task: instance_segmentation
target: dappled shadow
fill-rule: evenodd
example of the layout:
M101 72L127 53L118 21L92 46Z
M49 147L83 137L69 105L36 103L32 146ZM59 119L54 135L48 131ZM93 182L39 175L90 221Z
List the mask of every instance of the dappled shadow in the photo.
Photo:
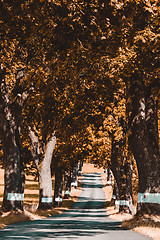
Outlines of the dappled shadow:
M88 188L102 188L104 186L101 180L100 174L96 173L98 174L93 174L83 175L85 176L85 180L84 178L83 181L82 187L83 189Z
M15 224L8 226L0 231L0 239L13 239L11 240L19 239L32 239L36 240L57 239L65 240L70 239L88 239L89 236L92 239L114 239L130 239L130 240L134 239L138 240L147 238L141 238L123 237L122 233L126 232L128 230L122 230L120 227L120 222L109 219L104 208L105 199L103 191L99 187L103 184L99 184L100 180L100 174L86 174L82 186L83 190L79 198L78 202L73 204L72 208L60 215L55 215L42 220L33 221L24 223ZM94 187L97 183L98 187ZM122 235L122 238L118 237ZM113 235L116 238L112 238Z
M83 188L102 188L104 186L101 184L96 184L98 185L90 184L88 182L87 186L85 185L84 184Z
M62 215L58 217L50 217L46 219L24 223L15 224L7 227L7 228L0 232L0 239L23 239L27 238L34 239L42 239L45 237L52 239L63 236L69 237L68 236L76 237L81 236L89 236L106 233L107 230L120 230L119 222L109 221L107 222L103 220L106 216L103 211L97 214L93 212L93 216L90 212L87 213L79 211L79 215L75 210L73 214L70 210L69 212Z

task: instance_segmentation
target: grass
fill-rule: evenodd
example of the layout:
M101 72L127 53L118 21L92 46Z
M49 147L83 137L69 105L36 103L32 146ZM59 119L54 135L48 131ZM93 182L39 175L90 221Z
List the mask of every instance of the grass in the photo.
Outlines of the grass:
M26 182L36 182L38 185L38 181L34 179L32 179L26 178Z
M33 220L32 216L38 217L39 219L42 218L48 217L56 214L60 214L65 210L71 207L74 203L76 200L77 196L73 196L69 199L63 199L62 206L63 207L59 207L49 210L38 210L37 207L39 196L39 194L32 194L30 190L39 190L38 183L36 180L28 179L26 179L26 183L25 188L30 191L28 191L26 195L25 193L25 198L29 198L28 199L24 199L24 206L26 207L26 211L22 212L11 212L3 215L2 216L0 211L0 228L2 228L6 225L18 222L24 222L28 221ZM158 235L160 233L156 231L158 231L160 227L160 223L158 222L153 221L147 217L143 219L139 219L135 217L131 219L123 221L122 224L122 228L125 229L134 229L140 227L150 227L154 229L154 233ZM92 169L90 165L86 165L84 173L90 173ZM111 201L106 201L105 204L105 208L112 208L113 205L109 202ZM77 187L81 187L81 183L79 182ZM52 183L54 187L54 180L52 180ZM3 196L3 194L0 194L1 199ZM28 212L33 215L31 216L26 212ZM2 203L2 201L1 200L0 203L0 207ZM159 240L160 239L154 238L155 240ZM96 171L92 171L97 173L97 168ZM4 186L1 183L0 186Z
M62 205L61 207L57 207L53 209L49 210L41 210L37 209L35 213L36 214L40 215L41 216L47 217L52 215L59 214L68 209L75 203L76 196L72 196L74 197L71 197L71 199L63 199Z
M39 198L39 192L33 193L32 192L32 191L39 190L39 187L38 182L33 180L27 179L26 182L25 189L30 191L24 194L24 212L18 211L14 212L2 213L0 211L0 228L2 228L6 226L7 225L19 222L24 222L32 220L37 218L38 217L39 219L62 213L64 211L71 207L78 197L74 196L73 196L69 199L63 199L62 206L63 207L52 208L54 209L48 210L43 210L37 209ZM55 180L52 180L53 190L54 186ZM80 187L82 183L78 182L78 187ZM3 194L0 194L0 197L3 198ZM2 205L2 201L0 201L0 206Z
M35 213L36 214L39 216L44 217L48 217L54 215L60 214L60 213L57 209L45 210L41 210L37 209Z
M25 189L32 190L39 190L39 185L35 184L26 184L25 187Z
M66 208L70 208L75 202L74 200L70 199L63 199L62 206L62 207Z
M24 200L24 204L28 204L33 203L33 200ZM38 202L38 199L34 200L37 202Z
M0 216L0 229L6 226L7 225L15 223L22 222L30 221L30 218L23 213L25 212L21 212L20 211L16 212L10 212L9 214Z
M112 201L105 201L104 208L110 207L114 205L110 202Z
M25 201L25 204L24 204L27 211L32 213L32 216L36 215L34 216L38 217L37 216L41 218L43 217L47 217L58 214L62 213L62 212L71 207L76 200L74 200L78 197L74 196L70 199L63 199L62 206L63 207L59 207L49 210L43 210L37 209L33 212L31 209L33 202L32 200ZM19 211L15 211L17 212L11 212L4 214L0 216L0 229L6 226L7 225L19 222L24 222L32 220L25 212ZM37 194L33 194L37 196L39 195ZM31 195L29 194L28 194L29 196Z
M28 198L37 199L35 200L39 199L39 194L24 194L24 198Z
M156 222L150 218L145 216L145 215L142 217L138 217L136 216L129 220L125 221L122 222L122 226L120 226L124 229L131 229L139 227L145 227L160 228L160 222Z

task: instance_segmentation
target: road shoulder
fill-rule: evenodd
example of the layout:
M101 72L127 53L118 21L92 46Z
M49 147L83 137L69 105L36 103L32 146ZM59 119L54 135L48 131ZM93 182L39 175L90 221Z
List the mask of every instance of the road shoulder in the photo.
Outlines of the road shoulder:
M105 204L106 212L108 216L110 219L122 222L122 228L128 229L132 230L149 237L155 240L160 240L160 217L158 216L157 215L156 220L154 216L151 216L152 220L146 218L146 224L148 224L147 221L151 223L149 224L152 226L140 226L143 224L140 222L138 223L131 214L123 213L119 213L118 210L114 209L116 208L110 204L111 199L112 195L112 187L107 185L107 180L105 176L106 175L102 173L101 175L104 187L103 186L103 190L105 194ZM130 222L132 222L133 225L131 226ZM135 226L136 224L138 225L139 223L139 226ZM158 225L155 227L153 226Z

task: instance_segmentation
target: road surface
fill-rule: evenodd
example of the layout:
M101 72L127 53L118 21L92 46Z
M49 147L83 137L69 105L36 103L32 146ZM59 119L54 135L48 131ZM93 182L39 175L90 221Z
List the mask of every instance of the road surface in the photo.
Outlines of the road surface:
M120 222L109 219L104 208L105 197L103 192L102 187L103 186L101 177L99 173L94 173L90 174L85 174L82 183L82 192L77 203L69 210L60 215L52 216L45 219L9 225L0 231L0 239L6 240L8 239L13 240L17 239L48 240L52 239L56 240L99 240L149 240L150 238L132 231L128 230L122 230L120 227Z

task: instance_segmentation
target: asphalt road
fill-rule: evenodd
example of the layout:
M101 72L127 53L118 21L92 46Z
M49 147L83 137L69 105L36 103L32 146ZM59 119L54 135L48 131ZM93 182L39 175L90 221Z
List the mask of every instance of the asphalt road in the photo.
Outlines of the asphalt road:
M82 187L82 192L77 203L69 210L60 215L53 216L45 219L41 220L32 221L24 223L13 224L6 227L0 231L0 239L8 239L13 240L18 239L18 240L22 239L43 240L56 239L67 240L71 239L84 240L149 240L150 238L132 231L128 230L122 230L120 227L120 222L109 219L104 208L105 197L103 192L102 187L103 186L101 177L99 173L85 174L84 177Z

